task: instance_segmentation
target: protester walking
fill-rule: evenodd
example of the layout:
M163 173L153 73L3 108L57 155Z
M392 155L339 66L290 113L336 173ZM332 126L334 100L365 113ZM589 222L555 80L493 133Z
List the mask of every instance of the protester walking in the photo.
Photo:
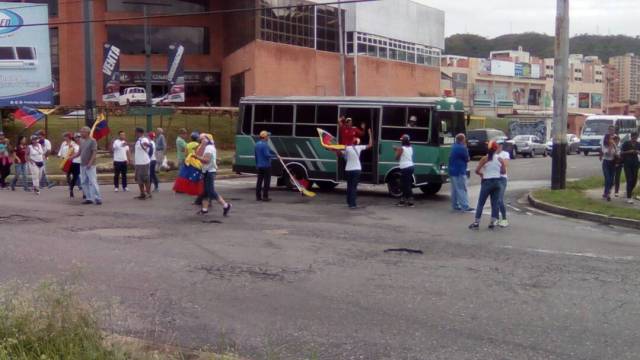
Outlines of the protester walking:
M45 165L44 161L45 155L45 151L43 147L39 142L40 138L36 134L31 137L31 143L27 149L27 156L29 167L30 174L31 174L34 191L38 196L40 193L40 181L42 177L42 172Z
M204 191L201 210L197 213L203 215L208 214L212 201L215 200L223 206L223 216L227 216L232 207L232 203L228 203L215 191L215 179L217 171L217 151L214 144L213 137L209 134L201 134L201 143L199 151L196 151L196 158L203 164L202 169L204 176Z
M269 133L266 131L261 131L259 135L260 139L256 144L255 149L255 158L257 171L256 194L256 201L271 201L269 194L271 179L271 161L274 156L273 152L270 148L269 143Z
M453 211L457 211L470 212L475 210L469 206L467 187L467 169L470 158L469 152L466 143L466 135L461 133L455 136L455 142L452 147L449 159L448 167L449 171L449 176L451 184L451 204Z
M28 149L27 138L24 136L20 136L16 145L14 152L14 166L15 174L13 179L11 183L11 190L14 191L19 180L21 180L24 191L29 191L29 187L27 175L27 155Z
M613 139L613 135L609 137L605 137L606 142L603 143L601 156L602 160L602 168L604 179L604 191L602 196L606 201L611 201L611 191L614 185L615 169L615 165L616 157L618 153L617 148Z
M79 145L74 141L72 133L65 133L63 136L64 140L60 147L58 153L58 157L62 159L61 170L66 174L66 178L69 189L69 196L74 199L74 188L76 184L77 179L73 172L73 160L80 160L74 156L79 153Z
M357 209L357 191L362 169L360 157L362 151L371 149L373 146L373 137L372 130L368 129L369 141L368 145L360 145L360 139L355 137L353 144L346 147L347 148L343 151L343 155L346 161L345 171L345 175L347 182L347 204L350 209Z
M49 181L47 174L46 166L48 159L52 152L52 143L47 138L47 133L42 130L35 133L39 138L39 142L43 148L44 152L44 165L41 170L41 186L44 186L48 188L52 188L56 184Z
M156 133L157 137L155 141L155 157L160 165L156 167L156 172L159 172L161 168L165 165L165 156L167 148L166 138L164 134L164 128L157 128Z
M619 135L613 135L613 141L616 147L616 156L614 162L614 181L613 183L614 197L619 198L619 193L621 181L621 178L623 167L620 151L620 139Z
M4 189L8 187L6 180L11 172L11 168L13 161L13 150L11 147L9 140L5 137L4 133L0 131L0 189Z
M97 141L90 136L91 128L84 126L80 131L82 140L80 146L80 152L76 156L80 158L80 171L82 187L85 200L82 204L91 204L102 205L102 199L97 178L96 160L97 154Z
M498 146L495 141L491 141L488 146L488 154L481 159L475 171L476 174L481 177L481 187L477 207L476 205L475 221L468 228L474 230L479 228L484 206L488 198L490 198L491 204L491 221L488 227L492 229L496 227L499 214L499 207L500 197L502 190L501 179L501 175L506 173L506 165L504 160L497 155Z
M415 167L413 159L413 147L412 147L409 135L405 134L400 139L401 143L401 147L395 147L395 157L398 162L399 160L399 166L401 174L401 181L402 195L400 200L396 205L400 207L406 206L409 207L414 207L413 198L413 191L412 191L414 180L413 178Z
M80 157L75 157L72 159L71 170L71 179L74 186L78 188L79 191L83 192L80 175L81 159ZM80 132L74 134L74 142L80 147L83 141ZM87 199L86 198L83 194L83 199Z
M186 143L187 135L187 129L182 128L178 130L178 135L176 139L176 150L177 166L179 171L183 165L187 155L186 151L187 141Z
M501 188L499 204L499 219L497 225L504 228L509 226L509 223L507 219L507 215L505 199L504 199L508 183L508 165L510 158L510 154L503 150L504 144L504 140L498 140L497 142L498 148L496 154L499 158L503 160L504 169L504 173L501 173L500 182Z
M150 140L146 137L144 129L140 128L136 128L135 132L136 138L136 142L134 148L135 176L135 180L139 188L140 194L136 199L144 200L152 197L151 192L150 164L151 162L150 152L151 146Z
M156 136L155 132L149 132L148 135L150 146L149 150L150 162L150 183L154 186L153 192L159 192L159 183L157 175L157 160L156 141L155 143Z
M638 157L640 154L640 144L638 141L638 132L634 132L630 135L630 139L623 143L620 151L626 180L626 202L630 204L634 204L633 197L633 192L637 184L638 178L638 173L640 166L640 161Z
M123 192L128 192L128 181L127 177L128 173L128 166L131 157L130 152L130 148L126 138L126 133L123 131L119 131L117 139L113 141L112 147L113 153L114 183L114 191L118 193L121 184Z

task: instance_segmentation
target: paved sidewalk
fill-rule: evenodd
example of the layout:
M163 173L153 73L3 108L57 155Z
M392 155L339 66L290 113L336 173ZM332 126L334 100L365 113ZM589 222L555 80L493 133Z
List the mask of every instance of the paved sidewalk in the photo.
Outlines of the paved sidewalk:
M636 197L633 198L634 204L626 204L626 192L621 191L619 194L619 197L611 196L611 202L608 203L612 205L624 208L629 208L636 209L640 210L640 200ZM599 188L597 189L592 189L585 191L587 197L595 200L599 200L607 203L607 202L602 196L603 190Z

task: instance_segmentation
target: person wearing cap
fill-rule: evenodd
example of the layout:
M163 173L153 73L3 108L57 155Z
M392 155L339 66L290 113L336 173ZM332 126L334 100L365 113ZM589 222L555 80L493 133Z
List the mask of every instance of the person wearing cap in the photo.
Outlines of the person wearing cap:
M344 116L340 116L338 123L339 127L339 140L340 144L345 145L352 145L355 138L361 138L364 134L365 126L364 122L362 125L362 129L353 126L353 120L350 118L346 118Z
M151 183L154 187L154 192L159 192L159 183L156 171L157 165L157 158L156 153L157 155L156 146L157 146L155 141L157 138L156 133L152 131L148 135L150 142L151 146L149 150L150 158L150 179Z
M480 222L486 201L489 197L491 200L491 221L489 225L489 229L493 229L496 227L499 214L499 206L501 191L501 175L506 173L506 165L503 159L497 155L498 146L495 141L490 141L488 145L488 154L481 159L476 168L475 173L481 177L481 188L475 215L475 221L468 228L474 230L479 229Z
M204 176L204 189L203 194L198 198L201 198L201 209L197 214L204 215L208 214L212 201L215 200L223 207L223 216L227 217L232 207L232 204L225 201L215 190L215 179L217 171L217 153L212 135L208 134L203 134L200 136L201 144L196 152L195 156L202 164L202 172Z
M498 146L496 153L497 156L503 160L505 171L501 176L500 181L501 185L501 189L499 207L499 219L497 225L501 227L508 227L509 225L507 218L506 206L504 198L506 191L508 183L508 174L507 176L508 165L510 158L510 154L503 149L505 141L501 139L496 142Z
M42 177L42 170L44 166L45 156L45 151L43 147L40 143L40 137L36 135L32 135L30 139L31 143L27 149L27 158L32 179L34 191L38 196L40 193L40 181Z
M413 115L411 117L410 115L408 122L408 126L409 128L413 128L417 127L417 116Z
M66 178L69 189L69 194L71 198L74 198L74 188L76 184L77 179L73 172L73 166L72 166L75 154L79 153L79 145L74 142L72 133L66 132L63 136L64 140L59 149L57 156L63 160L63 168L68 162L68 168L66 174Z
M135 199L144 200L152 197L151 192L151 185L150 168L151 158L150 153L151 143L149 139L145 134L145 130L141 128L135 128L136 141L134 147L135 176L135 180L139 187L140 195Z
M449 176L451 184L451 204L453 211L459 211L470 212L475 210L469 206L467 187L467 169L470 158L469 152L466 143L466 135L461 133L456 135L455 142L452 146L448 164Z
M113 156L114 180L113 178L114 188L114 192L118 192L120 184L121 183L123 192L128 192L128 187L127 180L128 166L131 157L129 144L127 141L125 132L121 130L118 133L118 138L114 140L112 144Z
M14 152L14 162L15 174L13 179L11 183L11 190L14 191L17 184L21 178L23 187L25 192L29 191L29 188L27 176L27 155L28 147L27 138L24 136L20 136L16 145Z
M270 134L266 131L262 130L259 135L260 139L256 144L254 153L255 157L257 172L256 195L256 201L271 201L269 194L271 179L271 161L274 155L269 146L269 138Z
M401 174L401 179L402 195L400 200L396 205L400 207L406 206L409 207L414 207L413 200L413 194L412 190L414 181L413 177L415 166L413 159L413 150L409 135L405 134L400 139L401 143L401 147L395 147L395 157L398 162L399 160L399 166Z
M91 204L102 205L102 199L98 182L96 165L97 149L97 141L90 135L91 129L86 126L80 129L81 139L79 153L75 157L80 157L80 171L81 183L83 187L83 196L85 205Z

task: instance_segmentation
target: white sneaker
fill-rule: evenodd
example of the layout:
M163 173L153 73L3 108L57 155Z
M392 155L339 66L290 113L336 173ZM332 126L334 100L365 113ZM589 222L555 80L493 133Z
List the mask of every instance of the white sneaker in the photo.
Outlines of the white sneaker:
M128 188L124 187L126 188L123 188L123 192L128 192L129 191Z
M509 225L509 224L508 220L504 219L503 220L499 220L498 222L498 226L504 228L508 227Z
M118 188L114 188L114 192L118 193L117 192L120 190Z
M628 204L634 204L634 201L631 199L629 199L625 202Z

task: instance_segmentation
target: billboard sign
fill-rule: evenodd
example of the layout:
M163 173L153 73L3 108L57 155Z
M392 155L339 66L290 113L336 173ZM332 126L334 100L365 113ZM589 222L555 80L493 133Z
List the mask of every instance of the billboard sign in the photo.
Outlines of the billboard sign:
M495 60L491 60L491 75L503 76L514 77L515 73L515 63L507 61Z
M102 68L103 78L103 102L119 102L120 94L120 49L113 45L105 44L104 47L104 55Z
M578 94L574 93L569 93L568 96L568 108L572 108L573 109L578 108Z
M22 26L26 24L48 24L48 7L44 5L25 6L17 7L16 3L0 2L0 107L13 107L29 105L34 106L52 106L53 90L51 70L51 57L49 39L49 29L47 25L39 26Z
M169 93L166 100L167 102L178 103L184 103L186 98L185 93L184 57L185 50L184 46L178 44L174 44L169 47L169 67L167 76L167 80L169 84Z

